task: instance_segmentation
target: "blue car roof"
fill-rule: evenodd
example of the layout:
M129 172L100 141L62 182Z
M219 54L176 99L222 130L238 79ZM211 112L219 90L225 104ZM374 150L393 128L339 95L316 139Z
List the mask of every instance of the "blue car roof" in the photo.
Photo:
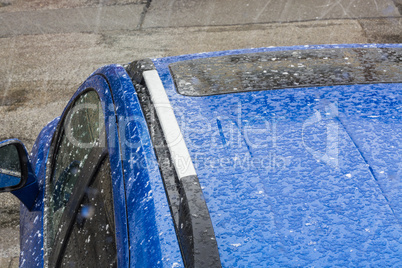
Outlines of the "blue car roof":
M177 91L169 69L169 64L191 59L267 51L359 47L402 47L401 45L333 45L254 49L196 54L153 60L171 103L196 170L210 214L223 266L287 266L360 265L391 266L400 264L402 252L401 206L402 196L402 83L393 83L294 88L194 97L181 95Z

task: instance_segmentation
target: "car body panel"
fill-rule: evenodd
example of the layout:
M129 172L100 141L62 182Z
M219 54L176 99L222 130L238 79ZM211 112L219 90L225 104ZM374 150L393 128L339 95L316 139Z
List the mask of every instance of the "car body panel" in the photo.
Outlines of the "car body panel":
M401 83L297 88L197 97L184 96L177 93L168 66L172 62L200 58L268 51L353 47L402 47L402 45L326 45L315 46L277 47L195 54L153 60L174 111L192 159L183 160L183 166L188 161L193 161L212 221L218 245L221 262L223 267L242 266L248 267L275 266L397 266L401 261L402 249L401 208L401 142L402 138ZM109 155L113 177L113 188L116 228L117 255L119 267L184 267L158 163L137 94L129 76L121 65L110 65L97 70L80 86L67 107L85 90L92 88L98 92L103 106ZM46 236L44 220L45 203L44 199L49 152L53 135L60 118L56 118L44 128L34 145L31 155L34 170L39 180L40 192L36 207L30 212L21 204L21 267L43 267L45 260Z
M362 45L335 45L331 46L309 46L285 48L270 48L197 54L153 60L169 97L197 172L211 216L223 266L234 266L307 265L320 266L328 264L337 265L369 265L390 266L400 264L402 249L400 217L401 187L400 174L392 180L387 176L379 176L385 172L396 170L401 158L401 83L282 89L200 97L188 97L177 93L168 68L169 63L199 58L283 49L312 49L346 47L366 47Z
M145 120L136 94L130 78L122 66L112 65L95 72L105 76L109 83L113 93L114 103L119 127L119 149L123 164L126 195L130 249L130 265L134 267L147 267L151 266L170 267L182 267L183 263L174 228L163 184Z
M37 178L40 192L39 192L35 207L32 211L29 211L27 207L21 203L20 208L20 263L20 267L43 267L43 237L44 203L44 194L46 167L49 149L55 129L60 119L59 117L50 122L43 129L38 136L30 154L30 158L33 165L32 167Z
M118 263L124 266L128 266L129 260L127 225L125 198L120 198L124 195L123 178L119 151L110 149L118 147L118 141L117 126L114 114L114 110L109 111L104 107L113 107L113 103L108 83L101 75L91 75L79 88L69 102L62 114L61 119L66 114L67 109L80 94L88 89L93 89L97 91L102 102L105 115L105 121L107 138L109 147L109 155L112 171L117 176L114 176L113 188L115 215L116 233L117 253ZM43 198L46 185L44 178L48 175L46 170L48 163L48 158L49 148L54 132L54 125L50 124L42 131L44 140L39 137L33 148L32 161L40 163L40 168L34 167L35 170L40 169L40 195L43 197L36 203L40 212L28 212L26 209L22 210L20 222L21 226L28 225L32 222L36 225L23 231L23 235L21 238L21 248L20 267L30 267L33 263L42 268L47 258L43 251L46 246L46 234L44 231L46 224L43 220L45 207ZM36 160L35 154L36 148L40 148L44 146L42 155L46 155L46 158ZM29 243L34 244L31 247ZM40 230L37 226L41 226Z
M117 254L119 267L156 265L162 267L183 267L182 260L160 174L150 140L148 131L131 81L124 69L117 65L102 67L89 77L77 91L70 101L67 107L82 93L89 88L95 89L98 93L102 102L105 119L107 142L113 178L113 186L116 232ZM59 121L58 117L42 130L33 148L31 155L35 163L34 168L40 180L40 199L37 203L37 211L31 212L21 205L21 248L20 267L31 267L34 262L39 267L43 267L44 261L43 221L45 177L49 148L56 127ZM118 123L125 127L119 132ZM119 137L126 137L124 145ZM136 165L137 160L141 165ZM67 112L66 108L62 116ZM115 104L112 97L116 99Z

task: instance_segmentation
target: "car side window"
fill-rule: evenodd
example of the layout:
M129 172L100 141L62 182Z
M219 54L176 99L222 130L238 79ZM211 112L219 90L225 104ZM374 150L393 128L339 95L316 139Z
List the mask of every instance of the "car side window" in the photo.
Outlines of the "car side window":
M107 156L87 189L74 222L61 263L61 267L117 267L115 236L115 229L112 190L112 184L110 164Z
M84 166L89 154L93 148L99 146L100 141L105 139L101 134L104 127L104 116L102 111L98 94L94 91L88 91L77 98L64 120L62 128L60 131L60 137L58 141L58 147L55 152L56 154L54 159L52 176L50 182L50 198L49 207L50 217L49 240L51 244L58 233L62 224L60 220L81 172Z

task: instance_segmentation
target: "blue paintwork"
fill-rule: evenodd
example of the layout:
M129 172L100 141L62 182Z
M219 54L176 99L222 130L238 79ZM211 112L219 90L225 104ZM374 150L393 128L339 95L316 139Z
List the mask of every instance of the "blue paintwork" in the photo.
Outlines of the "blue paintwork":
M27 182L23 188L16 190L12 191L11 193L15 195L27 208L31 209L31 210L35 208L35 206L36 200L39 194L39 190L38 185L36 181L33 182L29 184ZM28 173L32 174L31 172Z
M18 185L21 181L21 177L19 176L20 177L13 176L6 174L1 173L0 176L0 188L10 187Z
M177 61L224 55L265 51L349 47L359 47L363 45L337 45L333 46L313 46L255 49L197 54L154 60L181 128L197 172L211 216L223 267L309 266L402 266L402 232L401 223L402 181L401 177L402 137L402 84L361 85L290 89L241 93L202 97L190 97L179 95L176 91L167 65ZM401 45L380 45L392 47L401 47Z
M60 118L56 118L47 125L41 132L37 138L30 154L30 158L32 163L32 167L38 181L39 192L34 209L30 212L24 204L20 204L20 262L20 267L43 267L43 235L44 225L43 227L44 205L44 194L46 167L48 153L52 137L58 122Z
M25 206L21 205L21 215L20 219L21 233L21 244L20 267L31 267L34 263L39 267L43 267L44 247L43 240L44 232L43 218L44 208L44 196L46 165L49 148L59 117L44 128L38 138L34 146L31 154L34 164L34 169L38 177L41 197L36 204L37 209L33 212L29 212ZM119 152L112 149L118 147L117 130L117 126L114 117L114 110L107 110L106 107L113 107L113 103L108 85L101 75L93 75L86 80L80 87L70 101L69 105L81 93L88 88L94 88L98 93L102 102L105 115L105 122L109 147L109 155L113 174L118 174L114 177L113 187L115 214L115 222L117 230L116 236L116 240L118 252L118 263L123 267L128 266L128 246L127 223L125 199L120 197L124 195L121 164Z
M401 84L358 85L252 92L204 97L187 97L177 94L167 67L170 62L206 57L263 51L349 47L359 47L362 45L335 45L253 49L199 54L154 60L181 127L200 180L214 226L223 267L242 266L247 267L278 266L401 266L402 247L401 212L401 160L402 153ZM94 88L100 96L104 112L108 147L113 177L113 190L119 267L184 267L160 174L150 138L135 90L126 72L120 65L110 65L102 68L93 73L76 92L70 103L87 88ZM59 120L58 117L44 128L35 143L30 156L39 186L39 195L33 211L29 212L25 206L21 204L21 267L43 267L44 255L44 194L46 167L50 143Z
M125 182L130 249L130 266L135 267L182 267L183 263L174 228L162 180L144 117L135 90L127 73L121 66L112 65L101 69L96 72L105 76L109 83L112 90L115 103L115 107L119 128L120 148L118 148L123 159L124 177Z
M147 128L132 83L122 66L112 65L100 69L91 75L77 91L69 102L68 107L78 95L88 88L94 88L99 94L105 116L105 122L109 155L113 177L113 188L118 259L119 267L138 267L149 266L172 267L183 267L182 260L161 178ZM35 212L29 212L22 204L21 209L21 252L20 263L21 267L29 267L35 264L39 267L43 267L43 229L44 195L46 164L49 148L54 131L59 119L59 117L42 130L32 150L31 157L34 161L34 168L39 180L41 198L37 201ZM122 137L127 137L123 144ZM116 123L117 117L120 128ZM117 100L113 104L113 97Z

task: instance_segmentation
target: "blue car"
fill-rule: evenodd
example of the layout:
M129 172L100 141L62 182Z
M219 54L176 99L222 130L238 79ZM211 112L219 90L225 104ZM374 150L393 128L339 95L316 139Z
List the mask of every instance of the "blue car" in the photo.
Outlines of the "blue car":
M19 140L13 139L0 142L0 186L2 191L9 191L21 200L20 226L21 244L20 267L33 267L321 267L339 266L402 267L402 45L373 45L340 45L277 47L194 54L149 60L138 60L124 66L110 65L95 71L79 88L61 115L48 124L39 135L30 154Z

